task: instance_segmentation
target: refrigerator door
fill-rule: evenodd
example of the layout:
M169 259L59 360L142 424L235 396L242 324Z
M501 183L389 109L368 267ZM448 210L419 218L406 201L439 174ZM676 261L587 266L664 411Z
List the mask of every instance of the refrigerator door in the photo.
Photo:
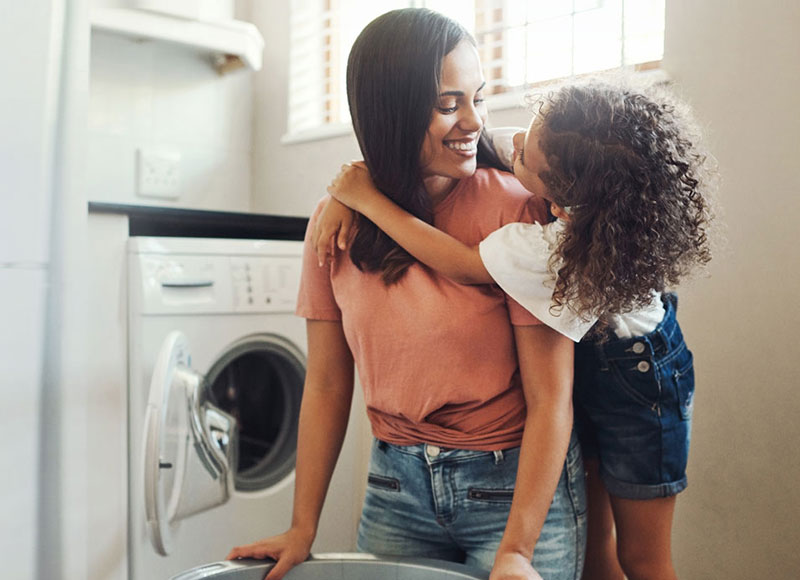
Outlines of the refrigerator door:
M2 292L0 303L0 395L3 410L0 422L0 456L3 460L4 477L0 477L0 512L3 516L0 525L0 552L11 569L7 572L11 578L36 578L37 531L35 525L39 505L38 497L41 480L39 469L41 432L42 366L44 339L45 300L47 276L45 269L0 269L0 288Z

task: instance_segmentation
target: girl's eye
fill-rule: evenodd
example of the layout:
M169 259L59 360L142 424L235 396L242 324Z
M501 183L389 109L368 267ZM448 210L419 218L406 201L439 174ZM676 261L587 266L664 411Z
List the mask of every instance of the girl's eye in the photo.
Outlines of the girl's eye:
M442 106L438 106L437 108L441 113L446 114L451 114L457 111L457 106L454 105L449 107Z

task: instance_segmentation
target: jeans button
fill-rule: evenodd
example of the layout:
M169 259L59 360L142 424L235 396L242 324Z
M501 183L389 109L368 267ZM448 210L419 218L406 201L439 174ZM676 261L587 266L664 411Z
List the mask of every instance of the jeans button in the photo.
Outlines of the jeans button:
M438 456L440 454L441 450L438 446L427 444L426 447L426 452L429 457L434 458Z
M640 372L645 373L649 371L650 367L650 363L646 361L641 361L637 364L637 368Z
M632 349L634 353L638 354L642 354L645 350L645 344L641 342L637 342L633 344Z

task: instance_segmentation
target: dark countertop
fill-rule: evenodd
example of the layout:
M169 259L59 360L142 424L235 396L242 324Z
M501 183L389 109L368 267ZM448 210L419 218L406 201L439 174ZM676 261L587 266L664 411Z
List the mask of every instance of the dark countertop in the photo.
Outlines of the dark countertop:
M308 218L251 213L215 211L95 202L88 202L89 213L110 213L127 215L129 220L129 236L192 237L242 239L303 240Z

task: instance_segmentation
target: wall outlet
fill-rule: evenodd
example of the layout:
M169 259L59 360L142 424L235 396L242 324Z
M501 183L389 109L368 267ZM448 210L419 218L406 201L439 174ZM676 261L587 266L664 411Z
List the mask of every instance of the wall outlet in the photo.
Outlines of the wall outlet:
M159 148L142 148L137 150L137 192L138 196L172 199L178 199L180 192L180 171L181 153L175 149Z

